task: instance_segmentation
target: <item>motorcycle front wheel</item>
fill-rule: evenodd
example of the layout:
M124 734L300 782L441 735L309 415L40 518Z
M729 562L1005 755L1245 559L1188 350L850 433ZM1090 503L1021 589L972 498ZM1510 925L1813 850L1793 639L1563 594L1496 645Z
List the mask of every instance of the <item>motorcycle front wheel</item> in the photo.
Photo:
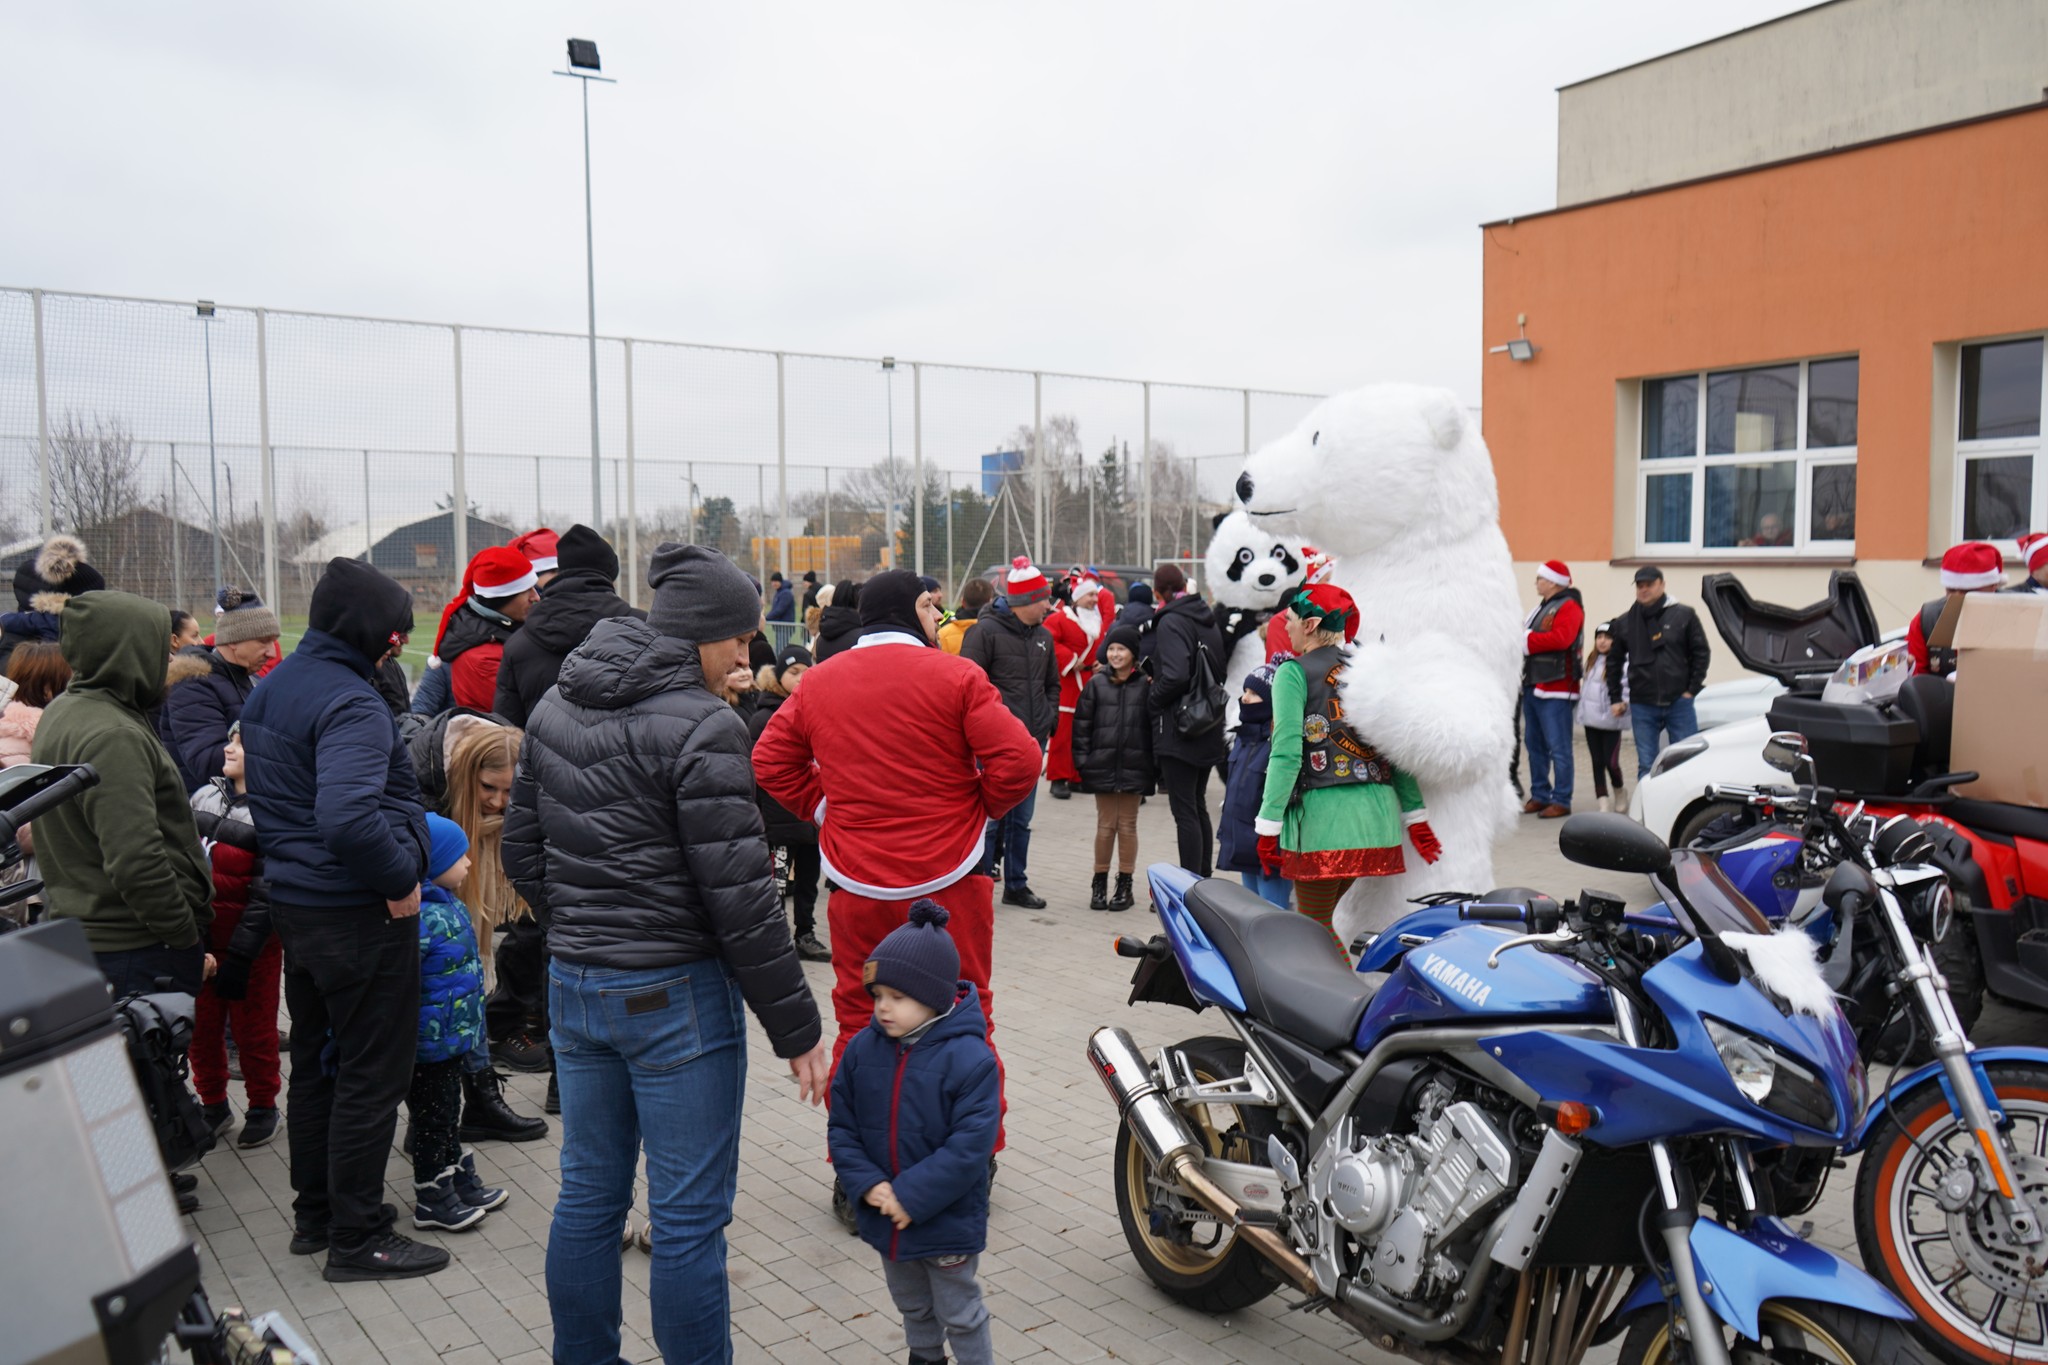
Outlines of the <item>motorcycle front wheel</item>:
M1260 1301L1280 1286L1261 1255L1215 1220L1189 1222L1181 1216L1195 1204L1178 1193L1153 1170L1126 1124L1120 1124L1114 1148L1115 1188L1118 1212L1126 1239L1141 1270L1155 1284L1183 1305L1211 1314L1233 1312ZM1272 1130L1269 1113L1226 1105L1184 1105L1176 1108L1212 1158L1265 1165L1264 1136ZM1242 1043L1218 1037L1197 1037L1174 1045L1185 1057L1199 1082L1209 1082L1242 1075L1246 1053Z
M1924 1365L1930 1358L1899 1322L1832 1304L1794 1300L1773 1300L1759 1309L1761 1340L1747 1349L1740 1345L1732 1354L1737 1361L1767 1360L1781 1365ZM1639 1313L1619 1351L1619 1365L1687 1365L1693 1355L1682 1344L1674 1351L1667 1316L1661 1312Z
M1951 1109L1940 1085L1928 1082L1887 1113L1862 1155L1854 1196L1857 1242L1866 1266L1916 1312L1919 1335L1937 1354L1956 1365L1989 1365L1993 1362L2048 1362L2048 1275L2043 1275L2043 1245L2007 1241L1999 1198L1980 1199L1952 1211L1943 1201L1942 1174L1977 1153L1977 1138ZM2048 1066L1999 1062L1984 1068L2008 1122L2020 1188L2038 1223L2048 1222Z

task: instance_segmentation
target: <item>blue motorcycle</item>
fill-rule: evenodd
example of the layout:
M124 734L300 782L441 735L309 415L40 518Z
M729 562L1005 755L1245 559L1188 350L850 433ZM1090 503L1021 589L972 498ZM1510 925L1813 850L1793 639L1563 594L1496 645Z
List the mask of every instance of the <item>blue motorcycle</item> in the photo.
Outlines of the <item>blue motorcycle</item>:
M1231 1036L1189 1038L1146 1057L1125 1029L1098 1028L1087 1050L1122 1119L1115 1147L1115 1192L1125 1236L1143 1272L1179 1302L1213 1313L1236 1311L1288 1284L1383 1348L1423 1361L1577 1365L1591 1346L1623 1336L1622 1362L1834 1361L1841 1365L1929 1359L1905 1328L1912 1312L1877 1281L1781 1222L1753 1154L1760 1149L1841 1149L1863 1123L1869 1101L1852 1031L1815 970L1766 951L1770 927L1704 856L1671 849L1625 816L1584 814L1564 822L1559 849L1585 867L1667 877L1688 936L1681 942L1629 925L1620 896L1585 890L1574 902L1467 905L1457 926L1411 945L1378 985L1350 969L1317 923L1273 907L1235 885L1155 864L1147 875L1165 932L1147 942L1118 940L1118 953L1138 960L1131 999L1217 1009Z

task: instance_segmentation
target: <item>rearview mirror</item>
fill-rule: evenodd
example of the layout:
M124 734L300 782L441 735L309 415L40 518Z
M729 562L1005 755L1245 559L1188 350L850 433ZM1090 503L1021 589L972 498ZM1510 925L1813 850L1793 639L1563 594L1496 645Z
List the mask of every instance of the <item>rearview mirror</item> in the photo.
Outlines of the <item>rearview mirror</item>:
M1780 772L1796 775L1804 764L1810 763L1807 741L1803 735L1792 731L1780 731L1770 734L1763 747L1761 756L1767 765Z
M1567 817L1559 833L1559 852L1568 860L1579 865L1617 872L1661 875L1669 872L1672 865L1670 849L1662 839L1624 814L1588 812Z

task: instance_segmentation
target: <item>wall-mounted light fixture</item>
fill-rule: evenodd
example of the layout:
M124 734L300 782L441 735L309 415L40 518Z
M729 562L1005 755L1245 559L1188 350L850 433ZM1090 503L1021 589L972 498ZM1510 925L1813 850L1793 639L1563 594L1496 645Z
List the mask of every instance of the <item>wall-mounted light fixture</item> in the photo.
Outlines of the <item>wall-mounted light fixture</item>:
M1503 344L1490 347L1489 354L1506 353L1512 361L1523 362L1532 360L1540 348L1526 337L1526 314L1517 314L1517 320L1520 336Z

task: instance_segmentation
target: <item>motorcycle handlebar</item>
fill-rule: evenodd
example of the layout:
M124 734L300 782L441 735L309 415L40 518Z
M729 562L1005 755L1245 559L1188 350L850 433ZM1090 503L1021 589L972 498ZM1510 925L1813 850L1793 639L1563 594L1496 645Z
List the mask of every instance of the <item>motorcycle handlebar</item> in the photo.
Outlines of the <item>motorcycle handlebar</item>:
M1462 907L1460 913L1462 919L1470 921L1521 924L1527 922L1527 915L1523 907L1509 905L1469 904Z
M89 765L81 765L53 782L46 788L29 796L16 805L0 810L0 828L10 832L70 800L99 783L99 774Z

